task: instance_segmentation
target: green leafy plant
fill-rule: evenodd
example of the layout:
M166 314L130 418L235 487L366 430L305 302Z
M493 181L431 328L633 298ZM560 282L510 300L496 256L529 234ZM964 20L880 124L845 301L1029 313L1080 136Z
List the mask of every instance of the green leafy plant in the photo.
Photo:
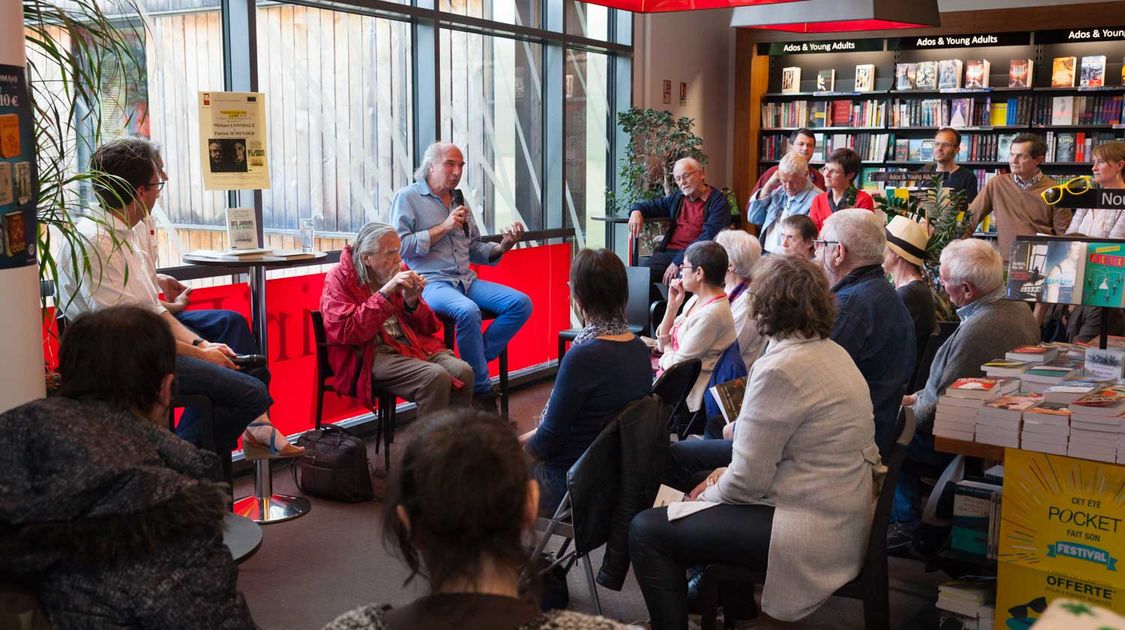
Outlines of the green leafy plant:
M972 217L967 208L966 191L950 189L942 186L942 176L938 172L927 183L927 187L907 197L875 195L873 199L886 214L888 221L895 216L904 216L915 221L923 221L931 227L923 268L923 273L934 295L939 320L952 321L957 320L956 311L940 283L940 254L950 242L964 237L973 231Z
M89 212L94 202L88 183L98 174L85 170L84 158L98 145L135 123L126 104L145 98L144 57L138 43L144 41L143 19L135 0L22 0L29 81L33 104L38 173L37 219L39 224L37 249L41 280L56 280L59 271L53 252L64 246L85 254L88 242L74 227L82 215L103 223L97 212ZM77 277L90 271L88 256L73 256L70 269ZM55 281L53 295L43 294L45 308L51 299L60 306L73 297L61 295ZM123 245L114 235L114 249Z
M618 123L630 139L619 170L621 194L607 193L607 208L614 213L626 211L633 203L671 194L676 188L672 173L675 162L684 157L694 158L702 164L706 164L706 157L701 148L703 140L693 132L694 120L687 117L674 118L670 112L633 108L618 114Z

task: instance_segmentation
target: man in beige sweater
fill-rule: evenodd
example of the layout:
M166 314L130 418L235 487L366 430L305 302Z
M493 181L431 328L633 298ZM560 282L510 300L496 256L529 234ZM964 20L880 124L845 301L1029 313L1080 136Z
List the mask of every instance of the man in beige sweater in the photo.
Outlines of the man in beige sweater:
M1072 217L1072 210L1048 206L1040 196L1041 192L1057 183L1042 173L1039 167L1045 158L1047 147L1041 136L1025 132L1015 137L1010 146L1009 164L1011 172L1007 174L1000 174L990 179L969 206L974 230L990 212L995 212L998 230L998 248L1006 264L1015 236L1040 234L1061 235L1065 233Z

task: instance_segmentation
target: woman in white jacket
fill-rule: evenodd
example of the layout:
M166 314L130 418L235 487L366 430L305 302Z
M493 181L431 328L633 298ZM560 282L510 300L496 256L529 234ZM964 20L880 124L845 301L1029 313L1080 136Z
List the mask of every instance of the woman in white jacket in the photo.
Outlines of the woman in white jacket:
M633 520L630 531L629 551L655 630L687 628L687 568L693 565L717 563L767 567L761 609L772 617L786 621L799 620L816 610L835 590L856 576L861 568L875 503L875 476L883 471L874 439L873 411L866 382L846 351L829 338L836 313L825 275L814 262L793 257L772 255L760 262L751 287L751 304L761 333L772 337L766 352L753 366L737 424L730 467L716 469L687 497L718 504L670 523L666 507L644 511Z

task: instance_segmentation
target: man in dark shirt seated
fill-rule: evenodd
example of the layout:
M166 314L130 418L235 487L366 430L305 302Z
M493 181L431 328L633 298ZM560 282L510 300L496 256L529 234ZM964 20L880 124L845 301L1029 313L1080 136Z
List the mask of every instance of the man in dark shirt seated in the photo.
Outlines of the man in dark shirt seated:
M678 275L686 248L696 241L711 241L719 231L728 227L731 220L730 208L726 196L714 187L707 184L705 172L701 164L693 158L682 158L674 164L673 177L679 189L668 196L635 204L630 208L629 227L633 239L640 236L645 218L670 218L669 226L662 241L650 258L649 265L654 282L661 281L666 286Z
M896 437L893 430L904 387L913 373L916 350L914 324L905 306L885 277L881 267L886 241L883 224L870 210L846 209L833 214L826 221L816 243L816 257L823 265L836 298L837 313L831 339L844 348L852 358L867 382L874 410L876 444L885 459Z

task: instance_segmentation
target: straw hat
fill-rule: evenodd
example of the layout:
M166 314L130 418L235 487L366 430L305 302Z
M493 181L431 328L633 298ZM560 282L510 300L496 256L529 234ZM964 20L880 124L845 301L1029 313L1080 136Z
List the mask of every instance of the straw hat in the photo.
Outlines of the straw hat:
M925 258L929 235L927 227L904 216L895 216L886 227L886 234L887 246L899 256L905 260L921 267Z

